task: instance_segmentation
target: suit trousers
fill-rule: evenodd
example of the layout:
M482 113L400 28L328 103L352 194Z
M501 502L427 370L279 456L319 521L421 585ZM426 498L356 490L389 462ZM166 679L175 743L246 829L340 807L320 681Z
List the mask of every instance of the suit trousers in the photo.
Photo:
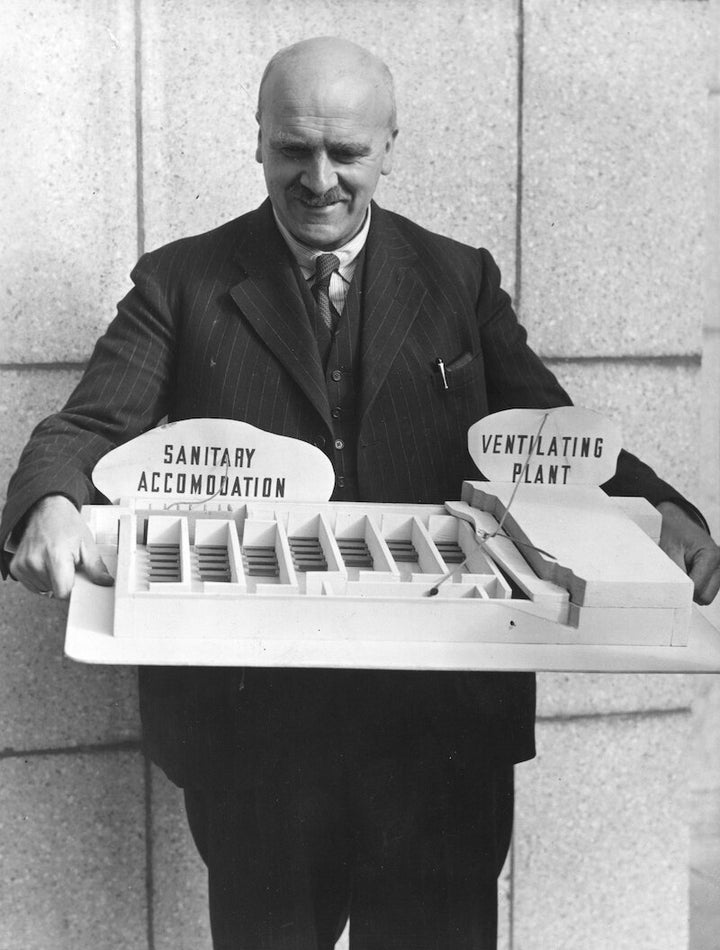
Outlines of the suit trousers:
M191 832L208 869L211 928L215 950L332 950L349 917L351 950L495 950L497 925L497 878L508 850L512 828L513 780L512 765L487 764L450 741L446 722L438 729L438 714L412 705L412 695L388 696L374 689L373 673L370 678L354 692L349 678L344 694L329 690L333 706L320 716L323 700L315 695L307 722L302 707L291 703L282 714L287 720L277 734L277 752L259 772L222 785L185 788L185 801Z

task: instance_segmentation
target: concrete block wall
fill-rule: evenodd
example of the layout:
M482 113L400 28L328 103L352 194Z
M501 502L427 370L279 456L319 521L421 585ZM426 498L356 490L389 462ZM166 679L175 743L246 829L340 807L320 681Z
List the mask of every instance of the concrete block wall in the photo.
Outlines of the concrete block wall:
M703 293L709 282L703 254L711 4L705 0L370 0L210 0L6 0L1 15L3 119L0 185L4 206L0 338L0 473L3 486L35 421L58 405L77 379L95 337L110 319L138 252L184 234L204 230L259 203L264 193L261 168L254 161L256 87L265 61L278 47L315 32L341 33L375 49L395 72L401 130L394 174L382 181L377 200L433 229L491 248L534 344L580 403L608 413L622 423L627 445L693 498L698 491L699 387ZM203 871L183 823L181 794L141 758L133 670L82 667L61 658L64 609L5 583L0 590L0 696L0 946L5 950L208 947ZM691 722L692 683L686 677L546 676L540 677L539 759L518 769L517 829L501 892L501 947L510 950L605 946L676 950L686 944L687 873L683 763ZM636 876L637 865L652 869L653 888Z

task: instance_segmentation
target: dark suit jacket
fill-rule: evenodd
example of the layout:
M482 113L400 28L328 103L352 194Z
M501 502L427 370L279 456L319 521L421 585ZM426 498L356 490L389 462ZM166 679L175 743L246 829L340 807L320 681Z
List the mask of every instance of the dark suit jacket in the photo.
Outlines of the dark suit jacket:
M97 345L82 380L63 411L38 425L11 482L0 535L3 541L33 503L47 493L64 493L79 506L95 500L90 474L95 462L110 449L168 418L231 417L324 447L332 445L332 424L323 368L288 252L266 201L260 208L203 235L177 241L142 257L132 274L135 287L120 303L118 315ZM362 376L357 423L358 495L366 501L436 503L459 496L462 479L479 476L467 452L467 428L483 415L510 407L549 407L570 403L567 395L528 346L490 254L429 232L404 218L373 206L362 288ZM178 784L194 783L209 776L226 775L231 762L253 763L270 755L281 726L275 711L284 704L308 710L306 728L327 713L327 704L313 708L314 694L348 689L348 676L318 672L250 671L244 682L238 670L141 670L141 706L150 753ZM533 755L534 679L527 674L467 674L375 673L351 680L359 696L378 691L368 710L395 704L394 719L405 709L423 710L429 727L447 734L448 742L507 762ZM679 496L646 466L625 452L608 490L618 494L644 495L654 503ZM438 356L447 363L449 390L442 390L434 364Z

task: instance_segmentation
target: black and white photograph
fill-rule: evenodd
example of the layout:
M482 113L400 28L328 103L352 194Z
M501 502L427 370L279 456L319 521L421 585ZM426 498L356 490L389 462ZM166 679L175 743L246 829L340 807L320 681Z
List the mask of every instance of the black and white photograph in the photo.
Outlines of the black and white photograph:
M6 0L0 11L2 253L0 257L0 950L719 950L720 890L720 0Z

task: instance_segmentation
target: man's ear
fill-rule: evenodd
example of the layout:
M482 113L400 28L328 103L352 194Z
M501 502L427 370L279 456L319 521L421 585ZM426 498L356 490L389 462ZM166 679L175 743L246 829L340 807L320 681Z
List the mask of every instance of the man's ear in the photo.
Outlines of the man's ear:
M256 119L258 123L258 132L256 149L255 156L257 162L262 164L262 131L260 123L260 114L256 112Z
M393 165L394 147L396 138L398 134L398 129L394 129L390 134L384 146L384 153L381 168L381 175L389 175L392 169Z

